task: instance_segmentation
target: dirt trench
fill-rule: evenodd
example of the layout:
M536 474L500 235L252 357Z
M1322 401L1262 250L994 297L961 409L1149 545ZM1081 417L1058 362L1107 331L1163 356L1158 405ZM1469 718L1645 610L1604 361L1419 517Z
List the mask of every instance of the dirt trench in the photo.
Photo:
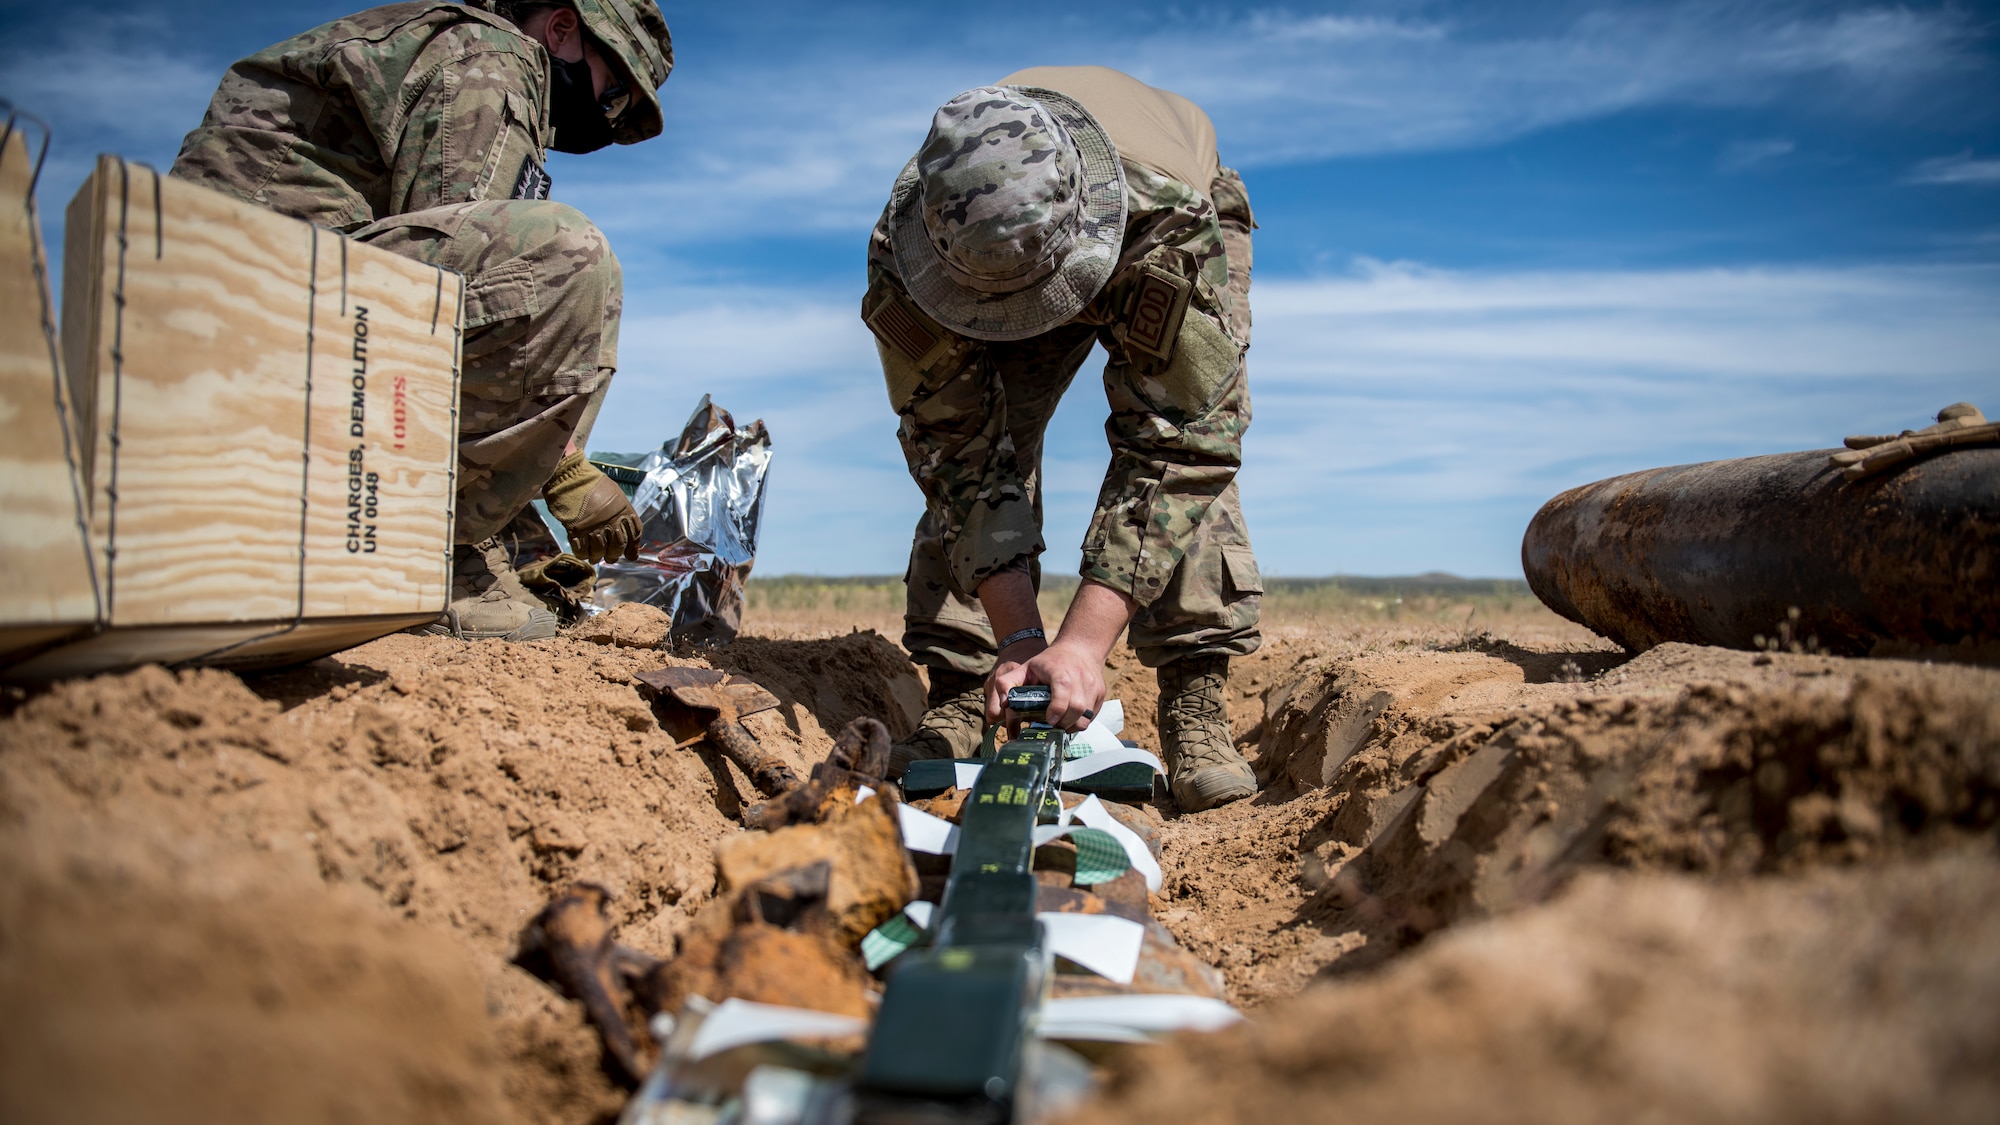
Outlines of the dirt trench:
M1267 785L1255 800L1188 817L1156 803L1166 881L1152 911L1188 949L1218 967L1251 1021L1237 1030L1122 1055L1082 1120L1609 1120L1992 1119L2000 1070L2000 674L1990 670L1666 646L1634 659L1578 636L1424 636L1384 630L1282 631L1231 674L1234 729ZM874 633L748 638L715 650L658 650L646 630L615 622L595 634L515 647L396 636L294 671L254 677L149 669L10 696L0 719L0 1011L0 1119L608 1121L625 1098L577 1004L513 963L523 925L559 889L581 878L607 887L621 942L664 957L716 891L715 844L733 834L748 781L702 745L677 746L633 676L668 665L711 665L756 678L782 701L747 725L802 773L857 714L906 730L922 706L922 682L894 645ZM1109 669L1134 739L1152 743L1153 677L1122 652Z
M1186 946L1223 968L1233 998L1253 1011L1243 1028L1122 1056L1106 1091L1076 1121L1766 1121L1993 1120L2000 1097L2000 671L1666 645L1632 659L1603 650L1532 651L1488 638L1455 646L1245 661L1235 672L1238 740L1267 783L1255 800L1166 823L1162 918Z

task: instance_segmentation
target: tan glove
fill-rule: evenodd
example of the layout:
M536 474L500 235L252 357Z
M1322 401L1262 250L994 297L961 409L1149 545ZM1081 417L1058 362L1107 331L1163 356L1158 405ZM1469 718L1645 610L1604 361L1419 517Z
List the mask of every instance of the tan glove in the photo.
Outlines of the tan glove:
M1850 480L1857 480L1947 447L2000 442L2000 424L1989 423L1980 411L1970 403L1956 403L1938 412L1936 425L1895 435L1856 435L1845 438L1846 451L1833 454L1828 460Z
M620 486L592 466L582 451L565 456L542 492L551 513L565 526L570 538L571 553L587 561L611 561L621 556L636 561L642 524Z
M517 573L521 583L525 588L545 601L558 604L568 611L580 611L583 604L593 593L596 575L594 566L573 554L562 553L550 557L539 559L519 568Z

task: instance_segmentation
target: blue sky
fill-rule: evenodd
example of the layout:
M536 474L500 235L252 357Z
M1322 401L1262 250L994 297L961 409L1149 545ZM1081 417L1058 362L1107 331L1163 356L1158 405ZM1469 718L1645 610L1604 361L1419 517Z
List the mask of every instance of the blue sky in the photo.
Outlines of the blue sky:
M1842 434L1922 425L1939 406L1966 398L2000 414L2000 5L1964 3L1642 3L1052 4L1012 0L976 24L968 6L745 2L664 6L681 61L663 92L668 132L643 146L552 160L556 194L597 218L623 259L628 287L622 369L593 447L638 451L675 432L700 393L771 426L776 447L759 569L764 573L900 573L921 498L905 474L868 334L856 318L865 234L937 102L1028 65L1104 63L1190 96L1215 117L1224 160L1243 169L1258 216L1252 425L1241 482L1253 536L1269 574L1519 573L1518 537L1539 504L1565 487L1650 466L1837 444ZM52 225L98 150L166 166L231 60L350 9L344 4L100 3L84 8L0 1L0 93L53 121L56 139L41 198ZM1049 567L1069 569L1106 459L1096 360L1074 384L1048 440Z

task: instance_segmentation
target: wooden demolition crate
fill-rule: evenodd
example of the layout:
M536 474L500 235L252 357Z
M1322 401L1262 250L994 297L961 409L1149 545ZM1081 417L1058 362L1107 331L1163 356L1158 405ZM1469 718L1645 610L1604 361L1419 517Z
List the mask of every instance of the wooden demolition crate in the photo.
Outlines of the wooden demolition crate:
M44 678L154 662L197 662L243 667L299 662L435 618L446 604L450 579L462 280L457 274L390 254L114 157L103 157L68 209L62 333L91 548L100 594L100 632L14 666L17 678Z
M98 610L80 482L40 229L31 191L41 146L31 143L26 120L8 113L0 150L0 529L0 664L32 655L94 627Z

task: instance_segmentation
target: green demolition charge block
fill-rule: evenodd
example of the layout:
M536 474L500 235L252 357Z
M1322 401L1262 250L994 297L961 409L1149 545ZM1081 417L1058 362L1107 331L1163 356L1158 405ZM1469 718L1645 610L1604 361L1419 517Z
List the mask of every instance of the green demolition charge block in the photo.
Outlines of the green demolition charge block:
M1008 1122L1022 1083L1023 1054L1047 986L1050 959L1035 912L1036 884L1031 868L1036 824L1059 810L1052 778L1068 737L1047 727L1030 728L993 754L968 795L950 875L933 927L930 948L910 951L896 962L871 1034L857 1087L856 1122L871 1125L929 1122Z
M1081 778L1060 781L1058 789L1088 795L1097 794L1101 799L1130 803L1143 803L1153 797L1155 771L1145 763L1124 763ZM920 760L909 765L903 779L903 792L906 799L917 800L939 795L956 787L956 765L984 766L992 760L988 756L964 759Z
M1033 740L1050 744L1055 788L1116 801L1139 803L1149 800L1153 794L1155 771L1145 763L1124 763L1081 777L1065 780L1066 764L1082 751L1080 741L1045 726L1032 725L1024 729L1016 741ZM964 765L986 766L992 762L992 741L997 727L989 729L980 755L967 759L936 759L915 761L907 767L902 783L905 799L914 800L935 796L956 788L956 766Z

